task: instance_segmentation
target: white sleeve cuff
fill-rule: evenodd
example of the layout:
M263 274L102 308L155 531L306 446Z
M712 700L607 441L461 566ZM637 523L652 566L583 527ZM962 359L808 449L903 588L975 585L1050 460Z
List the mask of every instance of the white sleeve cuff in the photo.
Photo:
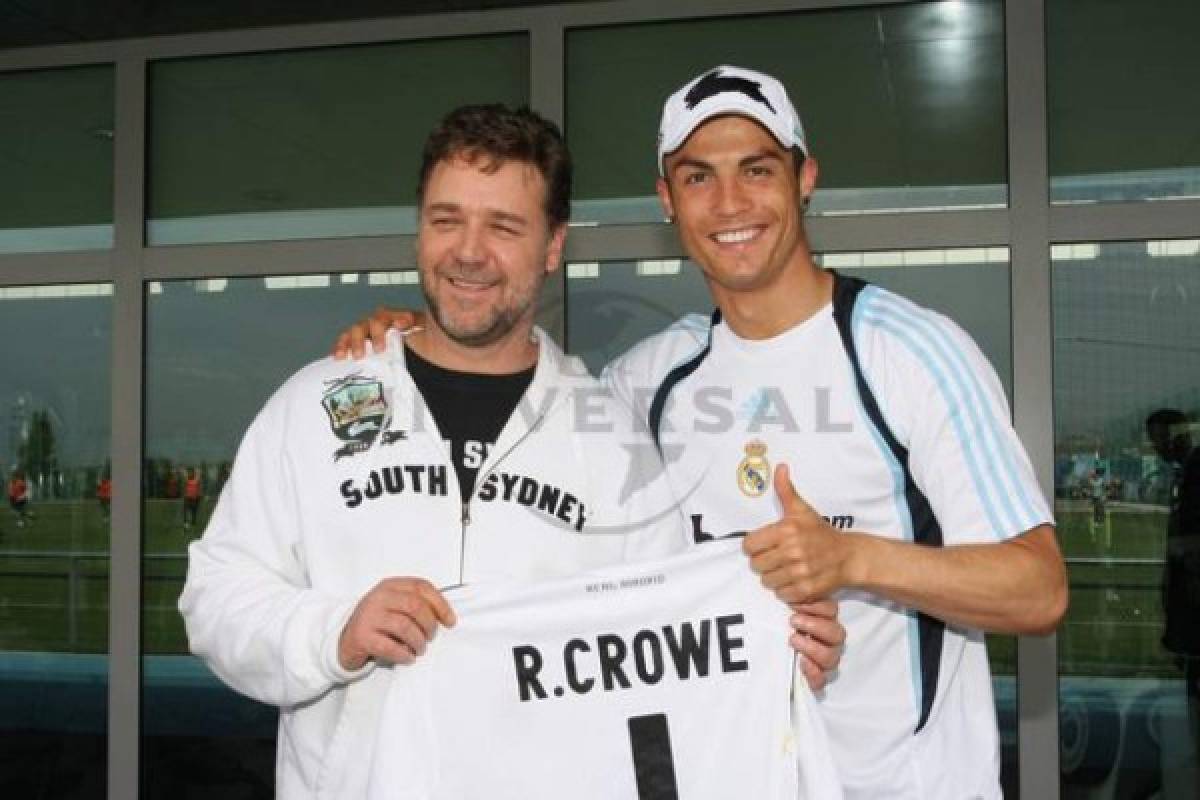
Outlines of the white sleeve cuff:
M321 645L321 656L324 667L330 679L336 684L346 684L358 681L375 669L375 661L370 659L361 667L355 670L347 670L341 665L339 657L339 644L341 633L357 605L353 602L348 602L339 612L329 615L330 623L327 627Z

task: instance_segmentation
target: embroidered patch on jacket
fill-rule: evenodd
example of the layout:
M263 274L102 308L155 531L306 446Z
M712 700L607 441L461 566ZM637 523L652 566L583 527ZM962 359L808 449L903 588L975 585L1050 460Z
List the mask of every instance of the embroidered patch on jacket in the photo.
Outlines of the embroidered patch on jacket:
M388 409L381 380L355 373L345 377L325 382L326 388L321 401L329 419L333 433L344 443L333 455L334 461L365 451L384 428L388 415ZM401 431L398 438L405 438Z

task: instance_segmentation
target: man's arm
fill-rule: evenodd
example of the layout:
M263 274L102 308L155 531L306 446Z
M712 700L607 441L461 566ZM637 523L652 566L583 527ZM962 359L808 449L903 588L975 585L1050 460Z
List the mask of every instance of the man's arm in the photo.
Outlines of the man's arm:
M225 490L202 537L190 545L187 578L179 602L191 650L231 687L260 701L284 707L313 699L351 676L337 664L338 637L355 604L353 599L327 595L310 589L298 534L299 520L293 476L287 460L282 428L283 402L278 392L248 429Z
M1045 634L1054 630L1067 608L1067 576L1052 526L1042 525L1004 542L931 547L887 539L866 533L836 531L796 493L784 464L774 472L775 489L784 509L783 519L749 534L743 544L764 584L787 602L801 602L845 588L864 590L954 624L998 633Z
M371 344L374 352L381 352L387 348L387 332L392 329L406 331L424 326L424 312L407 309L397 309L380 306L371 315L360 320L342 331L335 340L332 353L335 359L342 360L347 358L360 359L365 356L367 343Z
M284 445L282 401L278 392L247 432L225 490L203 536L189 547L188 575L179 602L191 649L229 686L261 702L286 707L314 699L334 687L354 680L369 672L371 658L406 664L421 653L438 623L453 624L453 616L437 591L418 579L389 579L360 599L312 589L300 536L295 478Z

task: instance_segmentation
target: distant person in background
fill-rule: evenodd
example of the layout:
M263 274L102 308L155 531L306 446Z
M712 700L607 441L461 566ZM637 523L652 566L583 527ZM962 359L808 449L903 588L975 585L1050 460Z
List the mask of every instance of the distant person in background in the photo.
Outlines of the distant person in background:
M1200 698L1200 451L1193 444L1185 415L1177 409L1159 409L1146 419L1147 434L1156 452L1169 469L1168 490L1168 511L1163 596L1166 619L1163 641L1164 647L1188 661L1186 671L1190 696Z
M1102 469L1097 469L1092 471L1089 482L1089 492L1092 503L1093 521L1097 524L1103 524L1106 510L1107 489Z
M28 510L29 498L29 489L22 470L15 470L10 477L7 490L10 507L16 517L16 524L18 528L23 528L32 518L32 513Z
M168 499L176 499L180 497L179 484L179 478L173 467L169 467L163 486L163 496Z
M1200 449L1193 444L1186 415L1176 409L1160 409L1146 417L1146 432L1155 451L1168 470L1168 513L1162 594L1165 616L1162 643L1165 649L1176 656L1184 675L1187 701L1187 732L1164 732L1164 797L1200 797Z
M103 475L98 482L96 490L96 496L102 511L103 518L106 522L110 519L110 511L112 495L112 487L111 478L107 475Z
M197 524L198 513L203 494L200 477L194 468L188 468L183 495L184 525L186 531Z

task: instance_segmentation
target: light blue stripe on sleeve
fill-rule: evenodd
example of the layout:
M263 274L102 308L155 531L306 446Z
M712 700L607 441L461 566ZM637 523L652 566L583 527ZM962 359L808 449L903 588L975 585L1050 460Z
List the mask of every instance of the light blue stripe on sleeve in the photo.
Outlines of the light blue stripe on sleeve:
M956 403L950 383L951 379L928 348L914 337L913 332L894 319L875 314L873 309L864 312L863 320L892 335L916 356L929 370L950 411L950 418L961 445L967 467L993 532L998 535L1016 522L1015 515L1011 508L1007 509L1011 518L1009 525L1003 523L990 487L983 479L979 456L966 433L961 416L955 410L969 403Z
M905 481L903 469L875 426L868 417L857 390L855 396L860 416L881 454L893 479L893 493L896 509L895 513L902 528L905 541L911 543L914 539L912 516L905 493ZM919 719L923 705L923 698L918 619L916 612L910 610L905 612L907 617L907 638L910 656L910 675L914 700L914 720ZM864 306L864 297L877 290L869 285L860 294L852 315L852 335L856 342L862 341L861 329L862 325L861 313ZM865 370L862 377L869 383Z
M1038 505L1031 500L1005 433L1010 423L1007 419L1000 421L993 412L993 407L976 370L971 368L961 345L955 343L944 322L897 295L890 295L893 302L888 305L899 317L925 329L935 343L943 343L942 351L956 368L956 374L963 376L974 402L969 406L973 413L982 415L984 424L985 448L990 441L989 455L999 458L999 477L1008 483L1008 489L1002 496L1013 512L1015 525L1013 532L1024 532L1042 520ZM1017 507L1011 506L1015 494ZM994 463L993 458L984 463Z
M951 417L978 494L985 506L996 536L1002 538L1007 534L1021 532L1033 526L1040 518L1037 508L1030 500L1013 459L1007 438L1002 433L977 375L968 365L959 345L955 344L944 329L917 307L895 295L881 294L873 297L868 309L868 317L895 335L933 374L951 411ZM965 412L978 436L968 436L959 415ZM996 524L1001 515L995 510L998 501L1007 524ZM956 389L960 402L954 404L950 387Z

